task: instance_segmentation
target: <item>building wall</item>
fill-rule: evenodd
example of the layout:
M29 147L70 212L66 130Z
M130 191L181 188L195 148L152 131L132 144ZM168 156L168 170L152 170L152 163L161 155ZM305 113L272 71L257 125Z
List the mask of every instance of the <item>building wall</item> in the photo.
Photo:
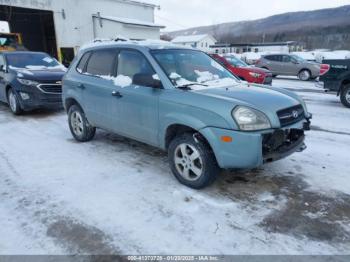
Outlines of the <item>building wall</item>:
M54 17L57 43L58 47L70 47L79 48L83 43L91 41L94 37L93 22L92 15L100 12L102 16L111 16L138 19L147 22L154 22L154 8L151 6L143 6L135 4L123 3L122 1L114 0L45 0L0 0L0 5L10 5L20 7L45 10L53 11ZM147 29L130 29L131 35L136 35L138 31L142 35L147 35ZM123 30L127 31L124 26ZM155 36L153 32L151 36Z
M98 18L94 18L94 22L95 34L96 38L114 38L118 35L132 39L160 39L160 32L159 28L146 27L142 27L133 25L122 24L117 22L106 20L102 20L103 27L101 29Z
M199 42L197 44L197 48L203 51L208 52L210 51L210 46L215 44L215 42L211 37L207 36L207 37L203 39Z

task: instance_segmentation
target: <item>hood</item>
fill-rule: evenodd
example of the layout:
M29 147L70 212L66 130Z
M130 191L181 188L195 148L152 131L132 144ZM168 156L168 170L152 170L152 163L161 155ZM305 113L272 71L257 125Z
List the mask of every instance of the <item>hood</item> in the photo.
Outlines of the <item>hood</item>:
M280 110L288 108L294 106L301 104L296 98L289 95L285 93L280 92L276 90L265 88L264 86L241 83L235 86L226 87L204 88L200 88L196 90L191 91L199 94L221 99L232 102L233 106L238 105L242 105L251 107L260 111L268 115L270 119L276 118L276 112Z
M271 72L269 70L261 68L258 68L253 66L250 66L246 67L240 67L241 70L244 70L250 72L262 74L271 74Z
M10 70L14 71L17 75L17 77L23 78L36 81L61 81L63 77L66 72L64 69L60 68L49 69L43 70L33 70L18 68L10 68Z

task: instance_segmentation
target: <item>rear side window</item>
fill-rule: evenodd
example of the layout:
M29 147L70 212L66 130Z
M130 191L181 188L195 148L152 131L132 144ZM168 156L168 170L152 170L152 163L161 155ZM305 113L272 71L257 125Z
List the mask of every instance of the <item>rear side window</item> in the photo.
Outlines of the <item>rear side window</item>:
M266 56L265 59L272 61L280 62L281 60L279 55L268 55L270 56Z
M81 59L77 67L77 71L80 73L83 73L85 69L86 64L91 54L91 52L88 52L84 54Z
M98 50L93 52L88 62L86 69L86 73L97 76L106 76L113 75L113 70L115 63L116 50L114 49L104 49L102 50Z

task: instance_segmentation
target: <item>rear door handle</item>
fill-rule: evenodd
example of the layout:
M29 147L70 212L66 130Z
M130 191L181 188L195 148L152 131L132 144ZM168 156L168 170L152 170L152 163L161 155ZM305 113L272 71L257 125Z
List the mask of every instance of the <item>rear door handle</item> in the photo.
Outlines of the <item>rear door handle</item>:
M122 98L124 96L118 91L113 91L112 94L112 96L119 98Z

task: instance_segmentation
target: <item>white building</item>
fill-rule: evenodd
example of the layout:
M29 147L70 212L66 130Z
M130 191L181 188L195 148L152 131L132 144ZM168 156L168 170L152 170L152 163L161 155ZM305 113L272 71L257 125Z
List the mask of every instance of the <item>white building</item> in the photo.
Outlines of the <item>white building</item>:
M215 38L210 35L206 34L202 34L204 35L195 35L183 36L179 36L173 39L171 42L175 44L187 46L199 49L203 51L209 51L211 45L215 45L216 41L217 42Z
M303 51L303 45L297 42L293 41L288 41L286 42L282 42L260 43L253 43L231 44L217 44L210 47L212 53L224 54L225 53L236 53L238 54L250 52L259 53L268 52L287 53L295 51Z
M64 60L70 60L82 44L91 41L95 38L114 38L119 35L133 39L159 39L162 26L154 23L154 11L158 6L152 4L131 0L0 0L0 20L8 21L11 28L11 32L22 34L24 44L29 50L38 51L45 51Z

